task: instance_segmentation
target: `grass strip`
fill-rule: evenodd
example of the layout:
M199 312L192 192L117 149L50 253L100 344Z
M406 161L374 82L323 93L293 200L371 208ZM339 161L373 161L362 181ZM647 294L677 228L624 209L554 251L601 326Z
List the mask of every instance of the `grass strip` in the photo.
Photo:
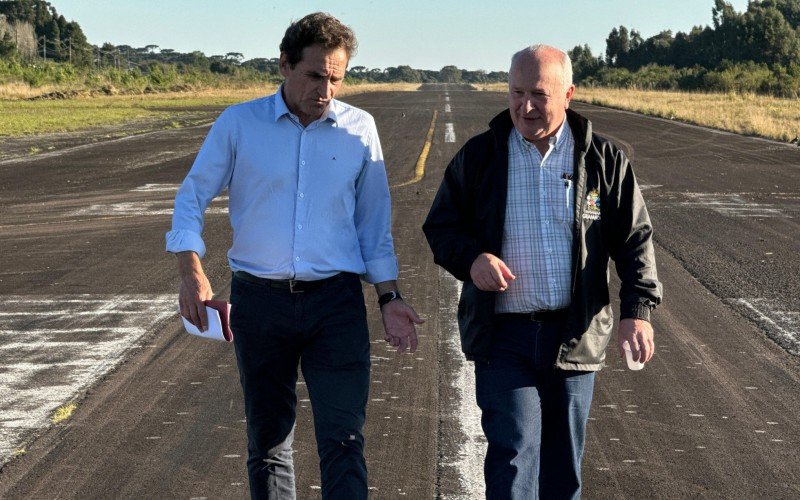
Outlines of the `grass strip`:
M235 89L212 89L194 92L182 92L136 95L79 97L68 99L0 100L0 136L15 136L54 132L68 132L108 125L113 125L142 120L165 120L176 119L208 108L221 107L267 95L275 91L276 85L261 85ZM409 91L417 89L419 84L365 84L344 87L338 95L343 96L366 92L383 91Z

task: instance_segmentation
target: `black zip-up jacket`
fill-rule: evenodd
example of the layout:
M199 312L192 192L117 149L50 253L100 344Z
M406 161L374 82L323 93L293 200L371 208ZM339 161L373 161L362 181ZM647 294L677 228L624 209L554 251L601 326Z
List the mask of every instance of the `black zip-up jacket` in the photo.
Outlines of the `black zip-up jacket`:
M608 140L592 133L591 122L571 110L567 110L567 122L575 139L575 156L573 177L575 198L571 303L555 366L560 369L594 371L601 369L604 363L606 347L612 335L613 315L609 302L608 280L609 258L614 260L621 283L621 318L650 319L650 312L661 300L662 288L657 276L652 239L653 229L632 168L624 153ZM458 318L462 348L468 359L486 358L491 346L496 292L480 291L470 279L470 269L474 260L484 251L503 259L501 254L508 182L508 138L513 126L510 113L507 109L492 120L487 131L470 139L450 162L423 228L434 255L435 262L464 283L458 308Z

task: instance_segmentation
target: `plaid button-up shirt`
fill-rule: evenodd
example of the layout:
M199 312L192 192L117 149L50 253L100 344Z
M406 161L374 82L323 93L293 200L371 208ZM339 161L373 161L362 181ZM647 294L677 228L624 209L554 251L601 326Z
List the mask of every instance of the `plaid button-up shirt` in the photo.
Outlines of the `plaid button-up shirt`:
M548 151L543 155L513 127L508 139L509 151L508 193L502 248L502 259L516 277L505 291L498 294L495 311L499 313L520 313L563 308L569 305L574 201L572 176L574 164L574 139L568 126L562 125L555 136L550 138Z

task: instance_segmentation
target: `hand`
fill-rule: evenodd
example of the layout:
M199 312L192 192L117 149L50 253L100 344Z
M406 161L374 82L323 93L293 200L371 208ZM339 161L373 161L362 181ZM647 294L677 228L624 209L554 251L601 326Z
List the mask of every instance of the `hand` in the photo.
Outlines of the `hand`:
M491 254L487 253L481 253L475 260L471 266L470 273L470 277L477 288L483 291L505 291L508 287L508 280L515 280L516 278L502 260Z
M213 298L213 291L200 263L199 257L193 252L179 252L178 257L178 264L181 282L179 297L180 314L186 318L203 332L208 328L208 320L204 301Z
M640 319L628 318L620 320L618 340L618 349L621 357L625 357L623 342L628 341L630 346L633 360L645 363L651 359L654 353L654 335L651 323Z
M419 317L413 309L400 299L396 299L389 302L381 307L382 319L385 331L385 340L393 346L398 348L398 352L404 352L409 346L412 353L417 350L418 340L415 325L424 323L424 320Z

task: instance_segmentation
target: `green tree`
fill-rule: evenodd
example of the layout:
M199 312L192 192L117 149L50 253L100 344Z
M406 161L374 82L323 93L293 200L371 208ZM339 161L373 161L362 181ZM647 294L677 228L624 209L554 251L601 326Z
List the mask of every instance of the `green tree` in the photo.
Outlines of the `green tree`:
M630 50L630 42L628 29L624 26L620 26L619 29L613 28L606 40L606 62L611 65L620 65Z
M582 46L578 45L568 52L573 66L573 78L576 83L580 83L589 77L595 75L600 66L600 62L599 58L595 58L592 54L589 46L585 44Z
M449 65L443 67L439 72L439 81L443 83L460 83L462 79L462 70L453 65Z

